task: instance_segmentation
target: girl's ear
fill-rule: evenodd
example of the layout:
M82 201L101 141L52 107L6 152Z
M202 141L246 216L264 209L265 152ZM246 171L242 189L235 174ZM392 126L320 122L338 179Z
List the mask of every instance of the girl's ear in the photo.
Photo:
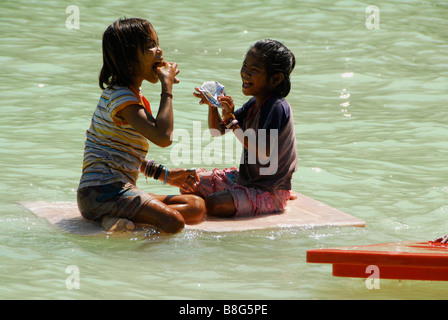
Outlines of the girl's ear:
M270 80L273 87L275 87L282 83L284 79L284 74L280 72L278 73L273 75Z

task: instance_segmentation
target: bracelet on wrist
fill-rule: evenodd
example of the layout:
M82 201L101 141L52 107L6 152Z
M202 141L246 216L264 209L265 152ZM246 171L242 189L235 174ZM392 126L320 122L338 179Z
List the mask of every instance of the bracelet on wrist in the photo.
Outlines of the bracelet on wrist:
M156 180L158 180L162 171L164 166L163 165L159 165L157 169L154 174L154 177L152 177Z
M146 183L148 177L152 178L156 180L159 180L160 176L161 175L163 171L165 171L165 175L163 184L167 183L168 174L168 170L164 165L156 163L154 160L149 160L146 164L144 171L145 179L146 177Z
M235 119L235 115L232 113L228 114L225 115L228 117L223 118L223 123L227 123L234 119Z
M166 96L172 99L173 99L173 94L169 92L165 91L164 90L161 94L161 97Z
M233 113L230 113L230 117L228 119L224 119L222 122L222 123L227 129L231 129L238 124L238 120L236 118Z
M147 179L149 175L150 177L150 171L153 170L153 166L155 162L153 160L149 160L151 161L148 161L145 168L144 173L146 180L147 183Z
M165 178L163 184L166 185L167 184L168 170L165 166L164 170L165 168Z
M231 129L235 126L238 125L238 120L234 119L232 120L225 125L227 129Z

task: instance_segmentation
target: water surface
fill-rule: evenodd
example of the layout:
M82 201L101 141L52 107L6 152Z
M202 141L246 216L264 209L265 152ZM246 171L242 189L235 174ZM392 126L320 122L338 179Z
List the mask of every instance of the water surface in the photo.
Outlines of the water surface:
M0 123L0 298L7 299L436 299L446 296L448 284L440 282L382 280L380 290L368 290L363 279L333 278L330 266L305 263L306 250L323 247L367 244L406 240L428 240L448 233L448 117L447 110L448 56L448 4L444 1L376 1L380 12L379 29L366 28L366 4L358 1L228 1L225 5L217 1L76 1L80 14L79 29L67 29L67 3L46 1L3 1L0 5L0 55L2 99ZM294 112L299 154L299 168L293 179L293 189L367 221L367 228L298 228L215 234L187 231L172 236L135 234L119 237L86 238L62 233L16 205L21 201L74 201L80 175L85 130L101 93L96 80L101 66L101 35L109 23L122 16L150 19L158 33L165 58L179 63L181 83L175 87L175 130L185 130L193 138L194 126L206 129L206 111L192 95L195 86L210 80L220 81L239 106L248 99L241 94L239 72L246 49L260 38L275 38L285 43L296 54L297 66L292 76L293 88L288 98ZM189 145L192 152L181 166L214 168L236 165L222 156L222 163L208 163L205 158L193 159L193 151L202 150L211 142L204 138ZM148 156L174 167L172 147L162 149L152 146ZM66 288L66 268L73 265L80 269L80 289ZM178 193L174 188L139 179L139 187L151 192ZM157 111L159 86L144 84L143 91Z

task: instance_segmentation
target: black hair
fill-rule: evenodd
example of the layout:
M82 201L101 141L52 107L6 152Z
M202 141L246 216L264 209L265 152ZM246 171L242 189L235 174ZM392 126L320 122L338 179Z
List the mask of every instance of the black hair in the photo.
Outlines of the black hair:
M282 97L285 97L289 94L291 87L290 75L295 66L295 56L287 47L277 40L268 39L264 39L258 41L250 47L247 54L251 53L262 59L267 75L268 80L274 75L281 72L284 76L284 80L275 88L273 93Z
M124 18L117 20L107 27L103 35L102 43L103 57L103 65L99 75L99 85L101 89L105 89L104 84L109 88L115 85L122 86L127 86L131 84L138 64L138 50L144 50L149 43L157 40L155 31L150 22L144 19L136 18Z

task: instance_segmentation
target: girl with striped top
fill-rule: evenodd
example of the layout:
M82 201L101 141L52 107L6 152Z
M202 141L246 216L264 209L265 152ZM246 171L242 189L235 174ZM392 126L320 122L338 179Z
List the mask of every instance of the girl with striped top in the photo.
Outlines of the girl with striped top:
M103 65L99 77L99 85L103 90L86 135L82 173L77 194L78 206L83 217L101 222L108 230L125 229L134 229L134 223L151 224L166 232L173 233L181 231L185 225L201 222L205 215L205 206L203 198L190 194L169 196L149 194L137 188L136 183L140 171L146 176L186 190L194 187L197 177L194 169L169 169L146 158L149 145L148 140L160 147L168 147L171 143L170 137L173 130L173 118L172 93L173 85L179 82L176 76L179 72L176 64L163 60L163 52L159 45L157 34L148 20L133 18L117 20L106 29L103 36ZM154 84L161 82L161 97L157 115L153 117L148 100L144 97L139 89L144 80Z

